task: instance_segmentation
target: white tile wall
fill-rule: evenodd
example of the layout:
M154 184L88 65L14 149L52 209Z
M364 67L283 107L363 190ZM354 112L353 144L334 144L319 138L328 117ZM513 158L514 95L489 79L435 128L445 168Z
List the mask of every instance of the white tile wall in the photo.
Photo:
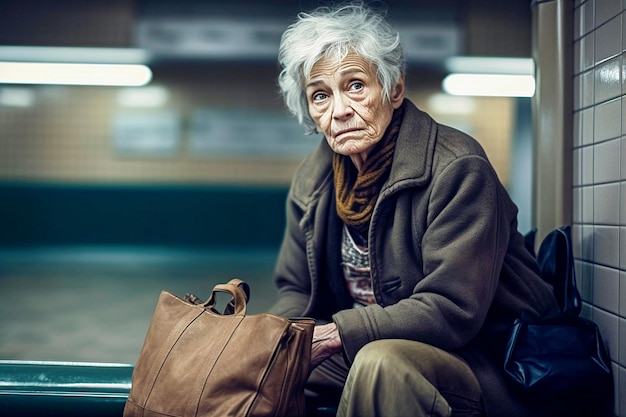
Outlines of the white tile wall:
M594 119L594 142L599 142L610 139L617 138L621 135L621 123L619 123L621 118L622 108L621 110L622 101L619 97L608 101L602 101L594 107L595 112ZM611 88L612 91L621 90L619 83L612 83ZM601 88L611 84L607 83L601 87L598 87L598 83L596 81L596 97L598 97ZM610 169L606 164L602 165Z
M582 174L581 181L581 185L588 185L593 184L593 158L594 150L592 146L588 146L581 149L582 156L581 161L582 165L580 169ZM585 213L583 210L583 215L588 215L589 213ZM587 221L591 218L587 217Z
M590 107L581 110L582 121L583 127L581 140L583 144L589 144L593 143L594 121L594 107ZM588 102L590 106L592 106L593 98L593 88L590 95L591 98Z
M618 269L605 267L596 265L594 269L593 290L593 304L613 315L619 315L619 283L620 275ZM617 355L618 351L613 353Z
M595 27L601 26L602 24L618 15L622 12L622 5L620 0L595 0Z
M620 296L619 294L620 302L620 308L619 315L622 317L626 316L626 272L620 270ZM626 328L621 329L623 325L626 325L626 320L622 318L620 328L620 346L626 346L626 343L622 343L623 340L626 340ZM626 349L621 349L619 355L619 363L626 363Z
M619 227L615 226L594 226L593 259L593 263L604 265L611 267L619 268Z
M597 225L619 225L620 184L616 182L608 184L600 185L595 187L593 202L594 204L594 223Z
M573 165L573 232L577 277L584 302L583 315L590 317L598 324L608 344L614 365L616 388L615 412L620 417L626 417L626 91L625 86L626 72L626 0L579 0L572 3L574 8L573 37L573 97L574 103L572 151Z
M596 104L605 102L610 99L615 98L621 95L621 85L620 81L621 69L621 55L598 64L594 69L594 78L595 102Z
M616 381L618 385L618 390L620 386L621 387L626 386L626 368L619 367L615 373L616 377ZM621 416L626 416L626 401L621 401L621 391L618 391L618 395L617 395L615 399L617 403L615 408L618 412L618 416L623 417Z
M620 161L626 161L626 138L622 138L621 141L620 157ZM626 178L626 164L620 164L620 178ZM622 224L626 224L626 206L622 207L621 211L624 215L621 217L622 221ZM626 108L625 102L623 100L622 103L623 109ZM622 120L626 119L623 115Z
M621 138L617 138L594 145L593 162L593 184L599 184L601 183L614 182L617 187L616 181L620 181L620 160ZM619 120L620 116L620 112L614 114L613 119L607 119L607 125L615 126L614 120ZM606 136L600 134L607 134L608 131L613 131L613 129L608 128L604 129L600 129L596 137L598 138ZM619 206L613 207L618 215L619 212ZM615 101L621 105L621 100ZM619 188L617 193L619 196Z
M620 14L616 16L598 28L595 33L595 49L594 53L595 57L594 61L599 62L603 61L618 54L622 51L622 19Z
M594 73L591 69L581 74L581 100L582 107L587 107L592 105L594 101ZM590 128L594 125L593 124L589 124ZM590 111L587 113L591 113Z
M620 270L626 269L626 228L621 226L620 231ZM626 297L621 303L625 308L620 310L620 314L623 316L626 316ZM626 294L626 282L625 282L622 289L622 293ZM623 192L622 195L623 197Z

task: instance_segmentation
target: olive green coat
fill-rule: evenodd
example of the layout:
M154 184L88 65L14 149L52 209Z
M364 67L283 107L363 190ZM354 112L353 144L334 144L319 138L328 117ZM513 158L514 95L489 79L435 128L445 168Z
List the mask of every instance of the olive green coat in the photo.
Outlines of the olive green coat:
M335 213L332 162L332 151L324 140L300 166L294 178L287 200L287 226L276 268L279 299L272 311L285 316L311 316L321 320L332 320L337 324L348 361L352 360L360 348L371 341L386 338L400 338L421 341L446 350L457 352L467 360L481 384L488 416L523 416L526 412L506 388L495 365L499 362L489 350L495 346L492 331L506 327L524 310L535 316L543 314L557 306L550 287L540 279L536 262L524 246L523 236L517 230L517 208L508 195L478 142L464 133L440 124L405 99L404 116L396 145L390 176L381 191L371 221L369 232L369 247L372 283L377 304L353 310L342 280L339 249L341 224Z

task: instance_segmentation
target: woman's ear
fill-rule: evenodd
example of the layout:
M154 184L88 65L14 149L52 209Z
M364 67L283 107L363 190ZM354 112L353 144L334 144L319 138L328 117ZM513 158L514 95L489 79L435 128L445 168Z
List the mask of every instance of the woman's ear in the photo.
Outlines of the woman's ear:
M396 109L400 107L404 99L405 93L405 79L404 74L401 74L400 78L398 82L393 89L391 99L392 108Z

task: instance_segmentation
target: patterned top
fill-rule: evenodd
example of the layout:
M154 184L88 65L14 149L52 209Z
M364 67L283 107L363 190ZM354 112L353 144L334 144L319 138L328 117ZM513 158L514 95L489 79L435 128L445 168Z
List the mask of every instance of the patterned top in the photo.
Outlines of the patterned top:
M361 307L365 305L376 303L372 288L367 242L365 241L361 244L356 243L347 226L345 224L343 228L341 251L343 272L345 281L349 292L355 301L355 307Z

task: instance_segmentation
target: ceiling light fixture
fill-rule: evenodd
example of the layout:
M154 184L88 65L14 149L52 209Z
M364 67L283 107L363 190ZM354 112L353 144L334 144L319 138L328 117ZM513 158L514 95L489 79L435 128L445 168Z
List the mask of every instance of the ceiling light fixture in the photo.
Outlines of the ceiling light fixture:
M95 64L61 63L17 62L0 62L0 83L11 84L37 84L60 85L109 86L144 86L152 80L152 72L147 66L134 64Z
M122 107L145 108L153 108L165 106L169 96L169 92L165 87L152 85L153 86L126 88L120 89L117 95L117 99L118 105Z
M534 62L531 58L507 57L483 57L455 56L447 59L445 63L446 68L450 73L443 81L443 90L451 95L472 96L526 97L532 97L535 91Z
M13 107L30 107L34 104L35 98L34 92L30 88L14 87L5 87L0 89L0 106Z
M443 88L448 94L466 96L487 96L510 97L533 97L535 89L535 81L533 76L529 75L487 74L457 74L449 74L443 81Z
M145 65L150 59L149 55L145 50L132 48L103 48L69 47L0 46L0 84L38 84L63 85L118 86L144 86L152 80L152 71Z
M428 107L433 111L438 114L470 115L476 110L476 101L471 97L454 96L452 95L441 93L437 93L430 96L427 101Z

